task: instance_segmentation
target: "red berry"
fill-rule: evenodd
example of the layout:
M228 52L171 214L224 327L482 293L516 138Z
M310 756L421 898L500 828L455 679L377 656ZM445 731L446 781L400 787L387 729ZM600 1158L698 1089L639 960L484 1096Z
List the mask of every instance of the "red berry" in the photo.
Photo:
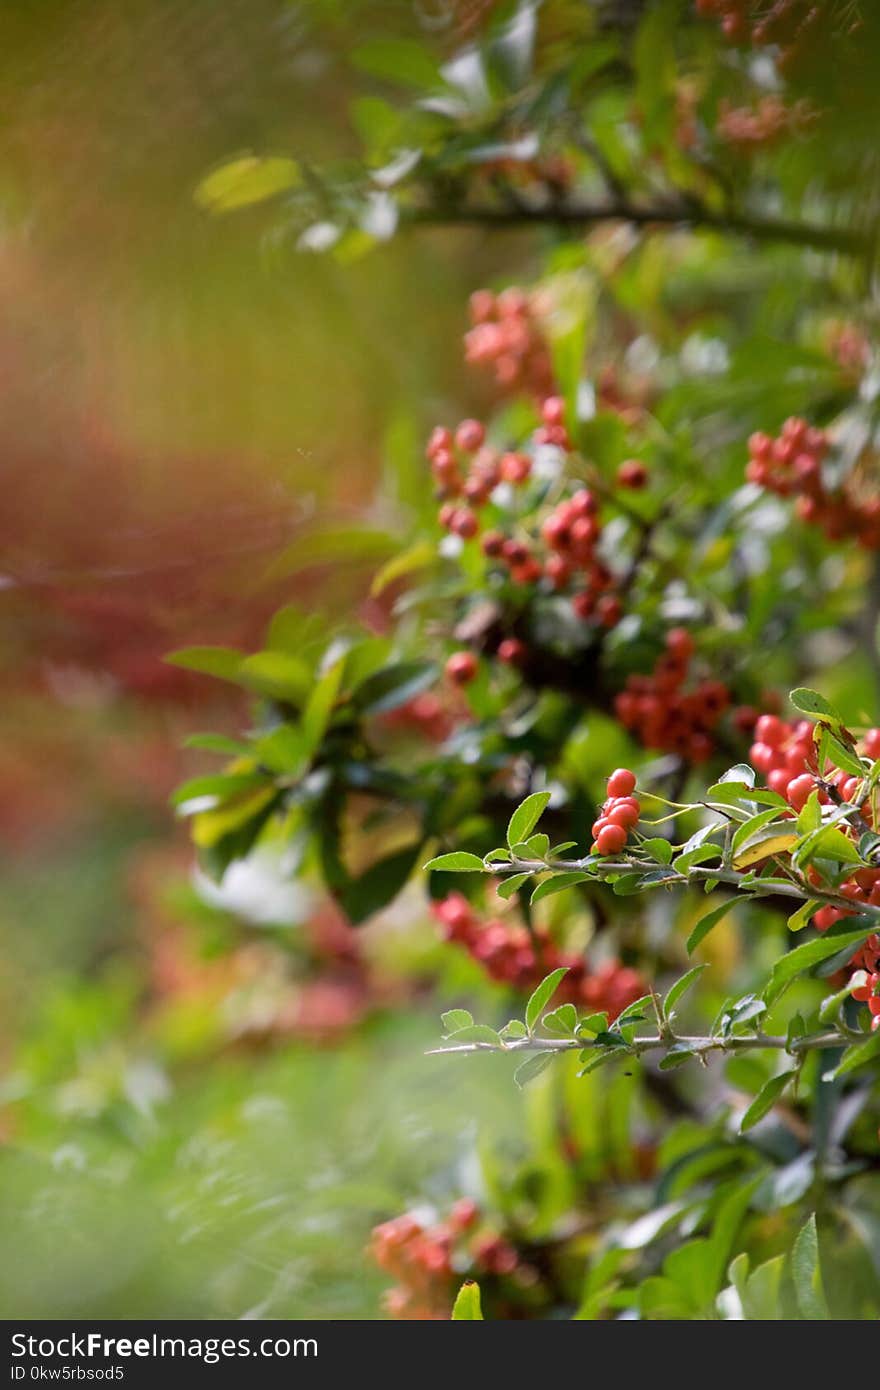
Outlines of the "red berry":
M775 715L762 715L757 721L755 727L755 740L774 748L778 747L786 741L790 731L784 722Z
M531 459L525 454L511 452L503 454L500 461L500 471L502 479L513 484L520 484L527 480L531 471Z
M648 478L648 473L644 464L638 460L627 460L620 465L617 471L617 482L622 487L637 490L642 488L646 485Z
M627 831L622 826L611 823L604 826L596 836L596 843L598 851L601 855L612 855L620 852L625 846L627 839Z
M519 665L523 663L527 657L528 651L526 643L517 638L512 637L502 640L497 649L498 659L506 664Z
M448 680L457 685L464 685L473 681L477 674L478 668L478 662L473 653L466 651L459 651L449 657L446 663L445 670Z
M607 783L607 790L609 797L618 798L628 797L634 792L636 785L636 776L631 770L624 768L617 768L609 777Z
M866 756L874 760L880 758L880 728L871 728L865 734L863 740L863 747Z
M562 397L552 396L545 399L542 404L541 413L545 424L553 426L563 424L565 416L565 403Z
M455 433L455 443L462 451L470 453L474 452L483 444L485 436L484 426L479 422L473 419L466 419L459 424Z
M684 627L671 628L666 636L665 644L668 651L681 661L686 662L690 659L694 651L694 642L692 636Z
M815 780L808 772L795 777L789 784L786 793L786 799L795 811L802 810L815 787Z
M606 813L606 819L609 823L621 826L628 830L633 828L639 822L640 810L633 806L627 801L622 801L613 805Z
M604 627L609 628L616 626L620 621L623 615L623 606L619 598L613 595L603 595L599 600L596 606L596 613L600 622Z

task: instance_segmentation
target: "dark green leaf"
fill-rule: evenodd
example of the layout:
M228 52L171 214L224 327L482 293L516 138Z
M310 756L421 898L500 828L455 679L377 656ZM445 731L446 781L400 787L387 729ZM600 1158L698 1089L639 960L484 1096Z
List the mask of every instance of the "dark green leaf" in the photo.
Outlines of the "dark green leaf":
M773 1106L796 1075L796 1069L775 1076L767 1081L745 1112L740 1123L740 1133L745 1133L749 1130L763 1118Z
M686 944L687 953L690 955L718 923L731 909L734 905L734 900L730 899L722 903L705 915L691 931Z

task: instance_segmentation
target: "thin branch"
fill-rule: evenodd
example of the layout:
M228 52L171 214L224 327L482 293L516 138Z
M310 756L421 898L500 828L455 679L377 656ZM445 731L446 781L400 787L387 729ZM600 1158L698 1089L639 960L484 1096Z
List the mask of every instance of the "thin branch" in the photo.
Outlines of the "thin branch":
M668 877L654 882L653 887L687 883L692 880L710 880L732 885L748 896L784 896L802 901L813 900L847 911L880 918L880 906L859 902L855 907L852 899L804 883L773 880L762 889L761 879L746 883L741 875L734 870L721 867L691 866L684 874L669 866L660 866L656 862L637 859L591 863L587 859L546 861L516 859L492 861L486 871L498 876L507 874L553 872L589 872L601 882L610 875L665 867Z
M639 1055L650 1051L667 1050L674 1046L688 1049L698 1055L716 1051L777 1050L793 1053L818 1049L828 1049L846 1046L849 1040L835 1029L820 1035L789 1040L784 1036L752 1035L723 1037L705 1036L657 1036L635 1037L630 1044L618 1046L621 1055ZM578 1038L546 1038L530 1036L498 1044L478 1041L430 1049L425 1055L441 1055L489 1052L581 1051L594 1049L603 1050L607 1045L597 1040Z
M473 225L495 228L541 225L584 228L610 221L625 221L644 228L681 227L703 228L769 243L784 243L861 257L872 254L876 241L876 233L783 218L766 218L734 211L715 212L694 201L677 199L644 206L625 197L596 202L556 203L545 206L521 206L515 209L491 205L439 205L403 210L402 221L414 225Z

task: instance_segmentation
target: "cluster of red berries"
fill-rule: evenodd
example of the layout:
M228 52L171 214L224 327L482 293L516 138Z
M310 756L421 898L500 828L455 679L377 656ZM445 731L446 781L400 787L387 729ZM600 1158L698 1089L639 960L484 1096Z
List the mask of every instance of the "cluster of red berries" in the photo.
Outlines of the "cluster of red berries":
M615 626L623 615L622 601L613 593L614 579L612 573L596 553L602 531L599 517L599 501L595 493L587 489L579 489L571 498L559 502L541 526L541 535L550 553L544 562L543 573L551 588L556 591L569 590L576 574L580 584L571 599L572 609L578 618L585 621L593 619L606 629Z
M834 493L826 488L821 464L829 443L824 431L811 427L802 419L791 417L785 423L777 439L763 432L754 433L749 440L750 459L746 471L747 479L782 496L797 495L796 512L801 520L819 526L831 541L852 537L868 549L880 549L880 499L874 494L861 498L846 484Z
M519 288L511 287L497 294L485 289L476 291L470 298L469 307L472 326L464 337L466 362L487 366L492 370L499 386L508 391L524 390L539 398L549 395L553 389L553 373L551 356L532 297Z
M438 519L444 528L466 539L474 538L479 528L476 509L486 504L492 491L502 480L522 482L529 476L531 462L526 455L499 455L495 450L485 446L485 429L482 423L472 418L461 421L454 432L443 426L438 426L431 432L426 451L437 486L437 495L442 504Z
M666 635L666 649L649 675L629 675L624 690L615 697L615 713L623 726L638 737L645 746L679 754L695 764L711 757L715 744L715 730L730 701L730 693L724 682L709 678L698 681L689 691L684 689L694 648L693 639L685 628L673 628Z
M696 0L696 8L699 15L720 19L723 36L731 43L757 46L777 45L780 49L777 65L784 71L795 65L809 47L818 49L819 41L828 34L831 6L817 4L810 0L774 0L769 4L757 4L752 0ZM848 33L855 33L860 22L856 19L850 23Z
M755 741L750 750L750 761L765 777L767 786L784 797L795 813L801 810L815 790L820 804L828 805L836 800L856 807L863 823L873 825L873 812L870 802L862 797L862 779L841 769L830 768L822 779L818 779L814 726L808 719L789 723L773 715L765 715L758 718L755 728ZM839 885L839 894L853 902L851 910L830 904L820 907L812 916L813 927L824 933L841 920L858 912L861 905L880 906L880 868L867 867L859 870ZM853 988L853 997L868 1004L873 1017L872 1028L880 1028L880 935L874 934L864 944L850 963L854 971L866 971L867 981ZM863 755L874 760L880 758L880 727L867 730L861 741ZM810 867L808 877L816 887L824 887L823 879L815 867Z
M549 971L563 966L568 970L558 990L559 1002L572 1002L586 1007L592 1012L606 1012L611 1019L644 993L644 982L637 971L613 959L591 971L581 956L563 950L539 928L531 935L524 926L499 919L482 920L461 893L453 893L433 907L433 911L442 926L446 938L463 946L496 982L507 984L522 993L531 992Z
M443 703L437 694L430 690L419 694L384 715L382 720L388 728L417 733L433 743L441 743L451 734L455 722L452 714Z
M440 1320L449 1318L454 1291L463 1279L496 1276L507 1278L517 1275L522 1263L516 1248L501 1235L485 1227L477 1204L467 1198L454 1203L447 1219L428 1226L414 1214L407 1213L374 1227L369 1251L378 1266L398 1282L384 1297L385 1308L393 1318L406 1320Z
M778 94L768 94L761 97L755 106L732 107L725 99L720 103L716 129L717 135L727 143L744 150L770 146L784 136L803 133L816 121L817 114L814 108L803 99L789 105Z
M602 855L614 855L623 850L631 830L637 825L641 812L641 805L635 794L636 776L630 769L620 768L614 771L607 780L607 796L597 819L592 826L593 850Z
M817 763L813 734L814 726L808 719L789 723L774 715L764 714L757 721L749 756L754 768L765 776L768 787L784 797L795 812L802 810L813 790L817 789ZM841 801L850 804L858 793L860 778L834 768L824 779L829 786L834 787ZM865 756L875 759L880 757L880 729L871 729L863 736L862 745ZM872 817L871 805L866 801L859 809L864 820L869 824ZM821 804L830 804L831 796L824 787L818 785L818 798Z
M852 996L857 1001L867 1003L872 1018L871 1025L873 1031L880 1029L880 935L874 933L864 944L851 963L854 971L864 971L866 975L864 983L853 985Z
M841 884L838 891L853 902L852 910L829 905L822 907L813 915L812 924L820 932L826 932L836 923L859 912L863 905L880 906L880 868L867 868L861 870ZM872 1030L880 1029L880 935L874 933L866 941L852 959L849 966L854 981L859 972L865 971L866 978L863 983L853 983L851 992L854 1000L867 1003L872 1017ZM811 869L809 878L818 886L822 886L821 876Z

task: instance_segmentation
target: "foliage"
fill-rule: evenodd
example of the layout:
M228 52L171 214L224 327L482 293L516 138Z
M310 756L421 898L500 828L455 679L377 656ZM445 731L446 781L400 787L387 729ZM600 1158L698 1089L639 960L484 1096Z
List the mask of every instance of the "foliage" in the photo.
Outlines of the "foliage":
M197 778L177 794L207 869L218 874L259 843L284 843L302 875L320 878L355 923L381 912L421 869L442 933L512 995L478 1022L459 996L444 1013L442 1054L517 1054L515 1080L564 1137L515 1171L485 1149L481 1161L501 1226L487 1235L479 1208L431 1221L398 1216L377 1229L376 1259L398 1282L388 1305L397 1316L449 1316L460 1316L476 1280L487 1316L819 1319L876 1316L880 1019L880 731L867 725L880 696L877 393L871 215L877 156L867 141L877 18L843 6L778 6L764 24L760 5L642 6L499 4L451 57L416 36L365 38L351 58L376 84L351 110L367 154L361 164L312 171L284 193L282 218L304 246L348 257L410 225L542 228L539 271L525 258L526 287L505 283L473 293L465 355L493 379L476 417L436 425L426 448L435 501L412 484L411 445L390 459L411 532L372 583L387 619L379 634L326 637L293 617L256 654L188 652L173 658L256 692L255 719L221 774ZM225 186L215 171L199 194Z

